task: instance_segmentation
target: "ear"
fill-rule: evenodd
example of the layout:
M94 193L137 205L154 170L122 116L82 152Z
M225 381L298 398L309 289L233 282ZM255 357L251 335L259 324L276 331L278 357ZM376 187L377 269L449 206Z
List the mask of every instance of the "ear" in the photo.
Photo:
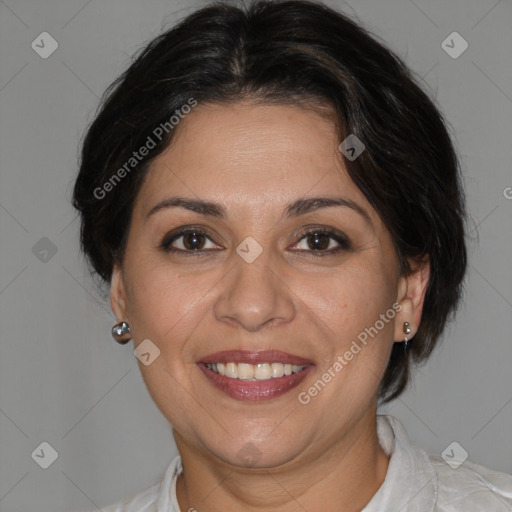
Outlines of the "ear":
M119 265L115 265L113 271L111 280L110 299L111 307L118 321L127 321L126 294L122 269Z
M411 331L407 338L410 339L416 334L420 324L425 296L430 276L430 265L427 257L421 263L411 264L412 271L411 275L399 277L399 281L397 302L401 307L396 316L394 341L399 342L403 341L406 336L403 331L404 322L408 322Z

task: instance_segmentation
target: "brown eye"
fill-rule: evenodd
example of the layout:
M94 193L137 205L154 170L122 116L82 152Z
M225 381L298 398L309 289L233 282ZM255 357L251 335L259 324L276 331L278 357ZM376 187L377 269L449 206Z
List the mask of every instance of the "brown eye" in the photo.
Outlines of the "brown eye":
M341 251L350 250L351 246L348 240L344 234L336 230L328 229L316 229L305 233L300 239L297 245L299 252L311 253L314 255L322 256L335 254Z
M192 253L196 252L205 251L216 248L218 247L213 243L208 235L200 230L196 229L190 229L186 230L182 230L176 233L166 236L160 245L165 251L172 252ZM205 246L209 243L211 244L209 247Z
M318 232L314 232L307 235L307 242L309 246L312 250L324 250L328 248L330 243L330 237L324 233Z
M203 248L204 242L204 235L200 233L194 232L187 232L183 237L183 246L188 250L199 250Z

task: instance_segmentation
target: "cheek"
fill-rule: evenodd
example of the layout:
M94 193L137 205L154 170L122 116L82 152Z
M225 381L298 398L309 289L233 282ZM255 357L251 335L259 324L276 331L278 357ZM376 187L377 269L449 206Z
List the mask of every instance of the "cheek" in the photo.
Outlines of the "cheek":
M216 282L213 276L208 274L184 276L170 266L165 266L161 264L145 263L140 260L139 264L132 267L132 272L126 272L130 283L128 296L129 316L133 324L134 340L143 339L152 336L167 348L176 346L171 341L175 338L179 338L178 333L183 331L187 325L192 326L198 323L203 314L202 305L206 298L208 292Z
M363 264L359 261L357 265L347 265L338 272L333 272L330 279L316 281L304 290L302 296L307 298L307 303L314 311L320 330L325 334L321 365L316 378L330 382L325 388L320 384L322 398L318 401L318 405L328 403L334 416L341 417L353 408L358 409L375 394L387 365L393 341L395 311L393 305L395 299L392 281L378 265L375 261ZM305 291L309 287L309 296Z
M139 367L146 386L156 405L178 431L193 428L194 421L190 420L188 411L194 410L194 405L189 388L193 372L197 372L192 347L194 334L204 320L208 309L207 293L218 280L208 274L200 276L185 276L169 267L151 263L145 264L139 259L139 264L131 267L132 272L127 274L130 285L128 297L130 322L135 346L139 345L144 339L149 339L158 347L160 354L148 367L139 361Z
M396 291L389 278L376 262L367 262L359 261L332 271L328 278L314 279L309 279L303 282L303 289L301 295L309 308L314 312L320 323L324 324L340 349L357 337L360 333L373 326L393 305ZM376 327L386 335L392 332L392 317L394 312L392 310L386 317L387 322L380 321Z

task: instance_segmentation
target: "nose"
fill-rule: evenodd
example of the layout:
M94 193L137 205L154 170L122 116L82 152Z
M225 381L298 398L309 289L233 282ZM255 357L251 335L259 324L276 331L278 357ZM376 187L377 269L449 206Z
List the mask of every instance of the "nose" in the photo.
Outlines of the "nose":
M234 264L236 268L227 274L223 281L223 288L215 303L214 308L215 315L218 320L232 325L239 325L248 331L255 332L272 324L290 322L295 317L295 307L293 299L293 293L284 279L284 274L279 275L279 268L276 262L272 262L269 254L265 250L253 263L248 263L238 256L234 254Z

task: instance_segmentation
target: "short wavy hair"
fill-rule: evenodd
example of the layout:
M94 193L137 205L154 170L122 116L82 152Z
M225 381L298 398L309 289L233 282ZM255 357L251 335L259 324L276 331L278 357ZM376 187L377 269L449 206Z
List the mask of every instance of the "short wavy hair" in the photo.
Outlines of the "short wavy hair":
M382 219L393 239L404 276L412 271L411 263L420 263L428 257L430 271L421 324L406 352L401 344L395 342L379 391L379 397L384 403L400 395L406 387L412 363L419 364L427 360L460 301L467 262L465 239L465 205L458 158L442 114L401 59L358 23L318 2L290 0L286 1L255 1L244 7L216 2L192 13L174 27L155 38L136 56L130 66L106 90L98 111L83 140L79 173L74 187L73 205L81 214L81 247L93 270L107 285L110 281L114 264L122 262L134 202L150 164L169 144L175 130L167 130L147 157L139 162L106 194L97 193L146 141L157 125L162 125L192 98L201 103L229 104L244 100L311 107L322 105L328 106L341 142L349 134L355 134L367 148L356 160L343 158L348 174Z

